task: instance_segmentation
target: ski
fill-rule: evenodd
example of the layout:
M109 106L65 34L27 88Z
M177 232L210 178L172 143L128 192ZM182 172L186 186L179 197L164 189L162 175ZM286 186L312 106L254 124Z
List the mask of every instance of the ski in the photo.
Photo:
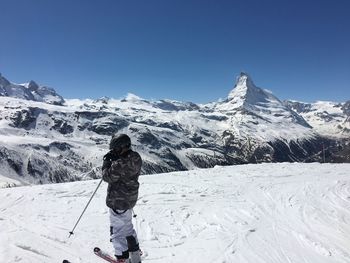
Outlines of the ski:
M103 259L111 263L117 263L117 260L107 252L104 251L97 247L95 247L94 250L94 254ZM129 253L130 257L128 262L133 263L141 263L141 256L144 254L140 251L141 250L137 251L137 255L134 251L134 253ZM63 262L66 263L71 263L69 262Z
M117 263L117 260L106 252L101 250L100 248L96 247L94 249L94 254L103 259L111 263Z

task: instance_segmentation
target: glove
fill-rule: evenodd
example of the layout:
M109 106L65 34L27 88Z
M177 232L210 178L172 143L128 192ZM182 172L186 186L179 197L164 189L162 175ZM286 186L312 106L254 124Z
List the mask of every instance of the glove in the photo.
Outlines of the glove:
M117 160L118 158L118 157L114 151L110 151L103 157L103 161L102 170L107 169L109 169L111 166L113 161Z
M109 169L111 166L112 162L108 160L103 160L102 170L107 169Z

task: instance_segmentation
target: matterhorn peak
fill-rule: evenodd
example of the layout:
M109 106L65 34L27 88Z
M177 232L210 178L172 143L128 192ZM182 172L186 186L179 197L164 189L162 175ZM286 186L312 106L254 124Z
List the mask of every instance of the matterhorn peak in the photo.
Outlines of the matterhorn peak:
M226 102L228 108L231 109L244 108L246 109L254 107L261 106L267 107L273 105L277 107L281 107L281 101L270 92L268 92L256 86L255 85L251 77L245 72L241 72L236 79L236 83L233 90L229 93L228 98Z
M248 73L242 72L238 75L236 79L236 83L235 87L240 86L252 86L256 87L255 86L253 82L252 79L249 75Z
M257 88L254 83L252 79L247 73L243 72L242 71L236 79L236 83L234 89L229 93L228 98L229 101L234 100L243 99L247 99L248 97L260 92L261 89Z

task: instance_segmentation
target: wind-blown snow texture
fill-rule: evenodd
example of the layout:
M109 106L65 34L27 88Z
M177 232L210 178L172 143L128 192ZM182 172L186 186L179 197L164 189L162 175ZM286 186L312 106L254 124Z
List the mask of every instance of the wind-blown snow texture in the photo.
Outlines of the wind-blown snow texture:
M24 85L13 84L0 75L0 159L0 177L8 177L0 187L14 185L72 181L99 177L102 157L108 150L108 143L113 133L128 133L132 139L134 149L141 153L144 161L142 170L144 174L186 170L232 164L293 161L304 162L324 161L329 162L350 162L350 102L340 103L319 102L314 104L306 104L294 102L282 102L270 92L257 87L246 73L241 73L237 78L236 85L225 100L202 105L171 100L149 101L130 94L125 99L73 100L65 100L53 90L39 85L32 81Z
M134 222L147 263L181 263L185 262L216 263L284 263L288 262L299 263L350 263L350 180L349 176L350 164L311 164L281 163L275 164L245 165L169 173L165 176L161 174L140 177L140 194L138 204L135 209L138 216ZM102 185L76 230L74 236L68 239L68 234L99 181L97 180L80 182L0 189L0 263L18 262L35 263L42 262L47 263L60 262L64 257L76 263L92 263L101 262L93 255L92 248L97 245L112 252L109 236L108 212L104 203L107 184Z

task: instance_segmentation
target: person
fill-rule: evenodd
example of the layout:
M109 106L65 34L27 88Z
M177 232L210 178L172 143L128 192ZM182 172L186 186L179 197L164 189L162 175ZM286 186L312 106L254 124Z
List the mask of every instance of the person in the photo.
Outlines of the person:
M137 235L132 223L132 209L136 204L138 196L139 184L138 180L140 173L142 164L142 160L139 154L131 149L131 141L129 136L125 134L116 134L111 137L109 148L111 150L103 157L102 174L102 179L108 184L106 200L106 204L109 208L110 220L110 227L111 241L113 245L118 263L137 263L141 262ZM133 257L137 258L133 261Z

